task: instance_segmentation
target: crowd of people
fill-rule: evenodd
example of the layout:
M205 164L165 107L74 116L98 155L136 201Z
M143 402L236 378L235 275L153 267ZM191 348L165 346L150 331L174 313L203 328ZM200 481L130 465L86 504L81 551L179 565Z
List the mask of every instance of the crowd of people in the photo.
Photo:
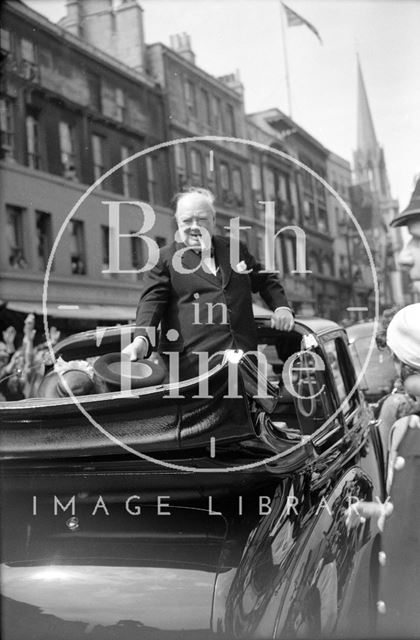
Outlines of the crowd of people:
M19 335L14 325L8 326L2 333L2 341L0 341L0 401L15 401L36 396L37 389L44 376L46 368L51 364L47 341L36 344L35 314L29 314L24 321L23 335ZM53 347L60 338L60 331L55 327L50 327L50 341Z
M401 458L398 454L398 449L409 428L414 429L420 428L420 302L402 308L398 307L385 311L376 338L378 349L387 349L393 354L396 370L396 377L393 390L381 399L376 408L376 413L378 428L386 461L387 473L386 488L389 497L391 494L394 472L401 464ZM357 524L360 518L377 516L383 528L386 516L392 514L392 505L376 503L362 503L348 510L347 521L349 526Z
M395 422L403 417L420 413L420 359L417 355L420 351L419 347L420 335L416 335L417 330L416 323L420 321L420 305L416 304L405 307L397 306L384 311L376 338L376 343L379 350L387 350L392 353L396 369L396 375L392 391L381 399L377 406L376 412L379 420L379 430L384 450L388 449L390 432Z

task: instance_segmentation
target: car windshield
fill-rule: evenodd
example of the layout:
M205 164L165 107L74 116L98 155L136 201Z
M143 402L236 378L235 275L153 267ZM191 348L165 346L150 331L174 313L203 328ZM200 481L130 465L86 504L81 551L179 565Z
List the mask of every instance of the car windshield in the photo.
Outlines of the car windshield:
M375 346L373 350L366 370L362 382L362 389L368 392L390 391L393 383L397 376L392 356L388 350L380 350ZM350 341L350 352L353 358L357 375L359 375L366 361L371 344L372 336L363 336Z

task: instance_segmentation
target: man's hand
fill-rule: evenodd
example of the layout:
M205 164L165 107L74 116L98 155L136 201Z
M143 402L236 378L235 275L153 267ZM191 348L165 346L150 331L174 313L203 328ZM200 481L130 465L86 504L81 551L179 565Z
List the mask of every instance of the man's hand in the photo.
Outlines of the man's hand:
M377 518L377 525L380 531L383 532L385 521L392 513L394 508L388 497L383 504L380 499L377 497L374 502L361 501L351 504L346 510L344 514L346 527L348 532L353 528L361 524L365 523L367 519Z
M145 358L148 350L148 342L144 337L138 336L128 345L122 350L122 354L130 357L130 361L134 361Z
M272 315L271 320L271 326L277 330L290 331L294 328L294 318L291 310L285 307L282 307L275 310Z

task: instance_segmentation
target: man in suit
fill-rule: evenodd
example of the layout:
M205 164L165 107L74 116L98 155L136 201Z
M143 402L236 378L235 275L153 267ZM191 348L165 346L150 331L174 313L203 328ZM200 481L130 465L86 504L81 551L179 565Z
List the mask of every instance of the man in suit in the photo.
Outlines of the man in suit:
M238 265L231 265L229 239L214 235L215 219L214 199L211 193L205 189L193 188L178 195L176 203L176 218L178 229L175 242L161 249L159 262L146 275L143 290L137 310L135 339L123 351L132 360L147 357L152 350L145 327L156 327L161 323L159 352L179 352L179 379L187 379L198 375L199 357L196 352L205 352L209 355L231 348L252 351L257 349L257 334L252 309L252 292L258 292L272 311L272 326L289 332L293 328L294 320L282 286L276 274L262 272L263 268L248 251L244 244L240 244Z

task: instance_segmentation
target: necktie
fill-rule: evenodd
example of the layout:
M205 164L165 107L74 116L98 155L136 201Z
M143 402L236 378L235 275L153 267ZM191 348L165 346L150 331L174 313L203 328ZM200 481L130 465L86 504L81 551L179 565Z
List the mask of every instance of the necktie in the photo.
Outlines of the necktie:
M221 282L221 273L220 269L216 263L215 258L214 249L212 245L210 253L211 264L206 266L211 270L213 276L217 278ZM194 247L192 250L195 254L201 258L203 251L201 247ZM204 259L202 264L205 264L207 261ZM207 259L207 253L206 256Z
M203 252L202 248L200 247L201 248L196 247L198 248L192 248L192 251L198 255L201 256ZM214 258L214 248L212 247L211 246L210 253L211 258Z

